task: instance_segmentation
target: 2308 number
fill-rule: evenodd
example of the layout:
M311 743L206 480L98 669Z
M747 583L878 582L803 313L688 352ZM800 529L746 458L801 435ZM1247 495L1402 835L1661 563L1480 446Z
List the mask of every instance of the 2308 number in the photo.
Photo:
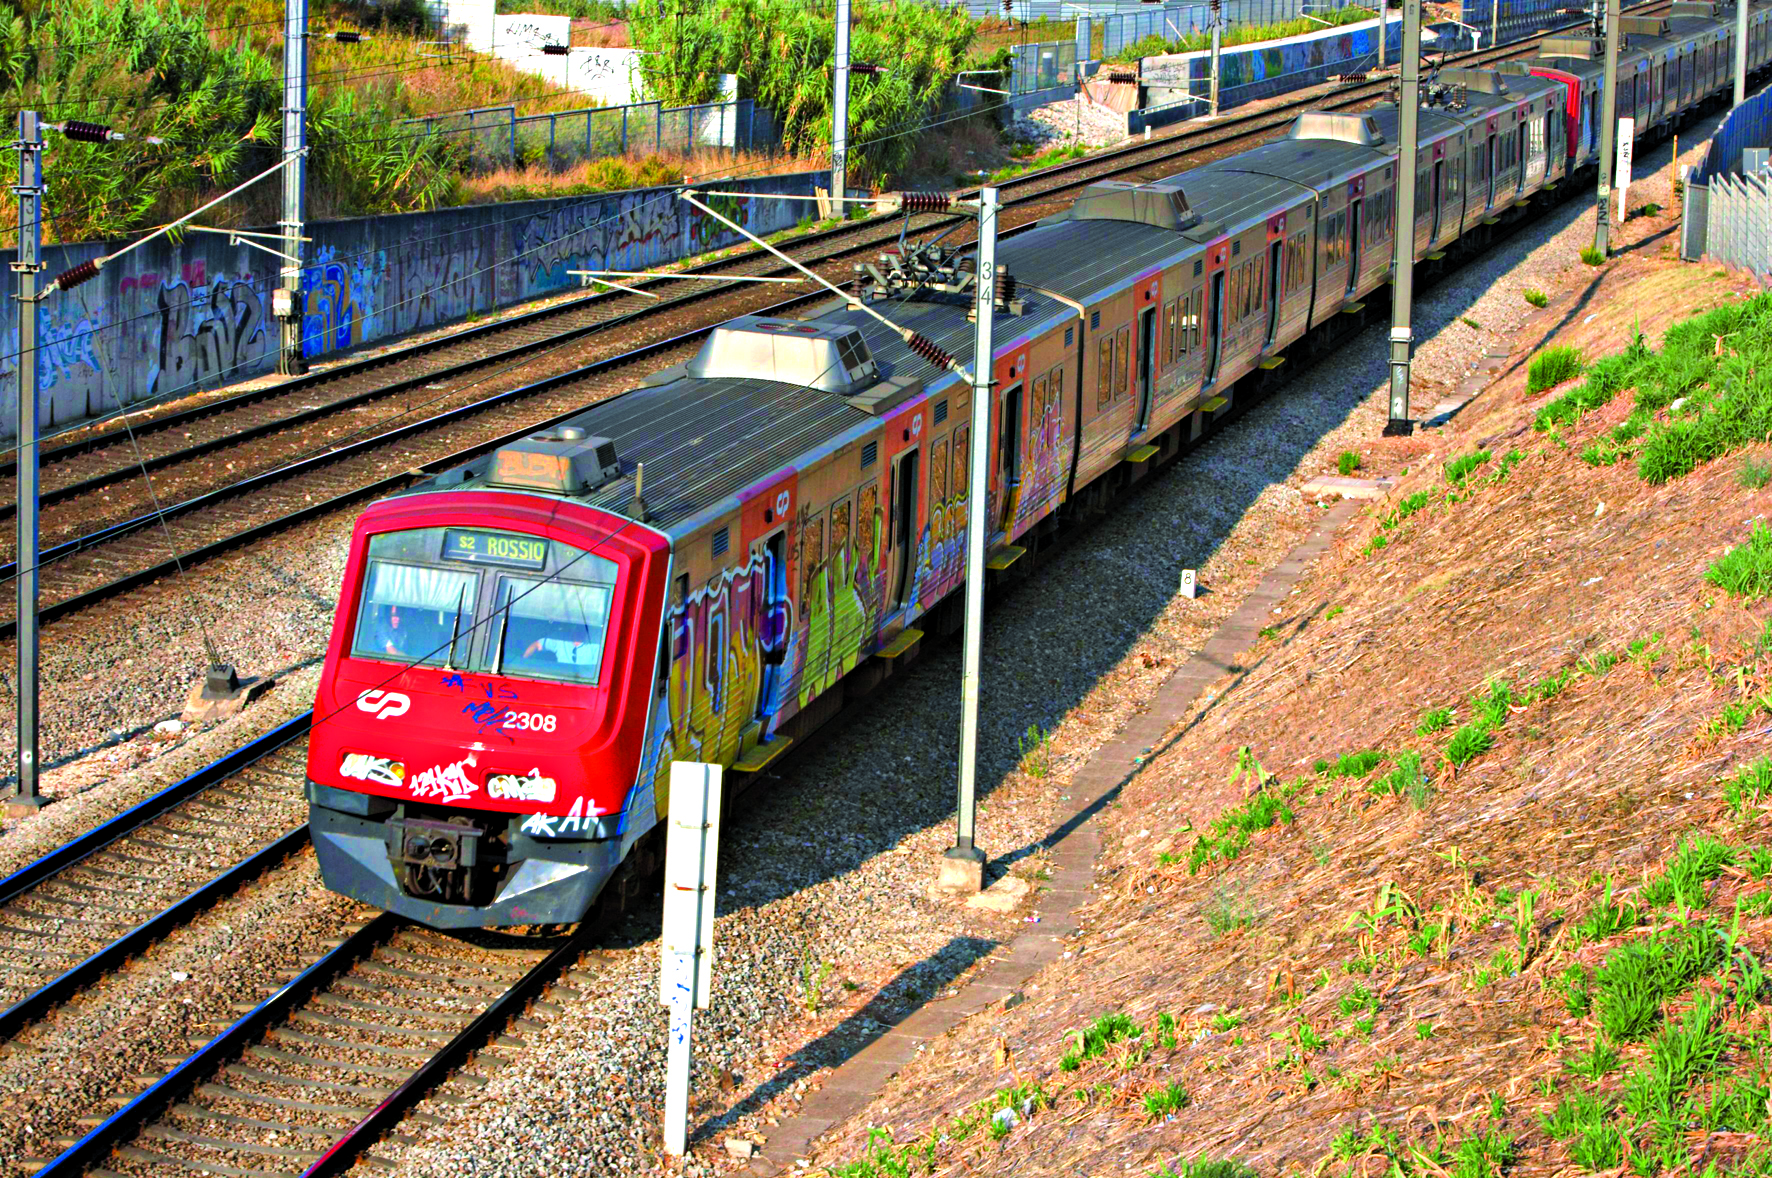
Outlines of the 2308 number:
M506 714L502 727L508 729L550 733L555 732L557 728L557 716L550 714L512 711Z

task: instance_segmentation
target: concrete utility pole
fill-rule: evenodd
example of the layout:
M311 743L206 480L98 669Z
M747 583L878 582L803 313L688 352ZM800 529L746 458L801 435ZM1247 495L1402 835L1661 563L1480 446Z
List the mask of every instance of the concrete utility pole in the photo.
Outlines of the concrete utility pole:
M836 20L834 70L831 196L834 210L842 212L842 199L846 194L850 52L851 0L836 0Z
M1379 0L1379 33L1377 53L1378 67L1381 72L1386 67L1389 0Z
M1220 71L1222 29L1222 0L1211 0L1210 8L1212 17L1210 59L1209 100L1209 116L1216 117L1219 112Z
M1602 82L1602 113L1598 168L1596 218L1594 248L1602 257L1609 256L1609 225L1614 164L1618 85L1617 81L1621 10L1620 0L1606 0L1604 72Z
M1499 16L1502 0L1492 0L1491 49L1499 44Z
M307 75L308 0L286 0L282 150L285 163L282 180L283 207L281 220L283 261L273 308L279 323L279 373L287 375L299 375L307 370L302 344L301 250L304 227L305 182L305 126Z
M1387 436L1409 435L1414 428L1409 416L1409 405L1412 340L1412 287L1416 213L1415 202L1419 129L1419 96L1421 24L1421 0L1403 0L1404 21L1399 100L1399 154L1395 186L1397 207L1391 340L1389 417L1383 433Z
M975 843L975 803L983 607L988 518L987 504L992 425L993 326L996 277L995 256L998 189L989 186L980 190L975 301L975 342L968 495L967 564L966 570L961 733L956 841L941 861L938 884L943 890L976 892L981 889L985 856Z
M39 794L38 659L39 460L38 445L38 277L41 270L42 140L37 111L19 111L18 256L13 268L18 274L19 357L17 371L17 440L16 573L17 681L16 702L18 783L8 807L9 814L21 815L46 805L51 800Z
M1748 23L1749 5L1748 0L1736 0L1735 23L1735 75L1733 99L1733 105L1738 106L1744 102L1746 97L1747 63L1748 59Z

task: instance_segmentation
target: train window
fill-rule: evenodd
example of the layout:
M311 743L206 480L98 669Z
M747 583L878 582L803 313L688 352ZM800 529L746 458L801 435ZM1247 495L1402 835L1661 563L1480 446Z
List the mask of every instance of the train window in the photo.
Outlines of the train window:
M962 425L955 430L953 437L953 451L952 484L955 501L964 501L967 497L969 485L969 426Z
M847 495L833 504L830 510L830 528L828 551L833 557L840 558L846 554L851 538L852 503Z
M1049 395L1054 405L1058 404L1062 396L1064 388L1064 366L1060 365L1051 370L1049 377Z
M1035 377L1033 384L1033 400L1036 408L1045 401L1048 377L1043 374ZM939 503L939 496L933 501Z
M1243 268L1240 266L1230 271L1228 283L1229 289L1228 305L1226 319L1234 324L1241 316L1241 292L1243 277Z
M1166 366L1174 364L1177 354L1177 300L1171 300L1165 305L1164 316L1164 353Z
M1190 335L1192 348L1197 349L1201 346L1202 338L1204 314L1204 291L1197 288L1192 297L1192 309L1190 315L1191 330Z
M709 701L708 709L712 714L722 711L721 692L724 660L726 655L726 619L724 608L716 608L710 615L707 625L704 683Z
M1119 328L1115 361L1114 395L1116 400L1129 393L1131 347L1130 346L1130 326Z
M675 660L680 659L689 652L691 624L687 611L689 579L687 574L680 574L673 579L669 614L671 630L670 659ZM668 677L668 669L660 667L660 678Z
M599 679L612 594L612 586L534 579L509 575L499 577L500 607L505 618L499 662L503 673L595 685Z
M812 588L814 578L824 565L824 516L822 512L802 525L799 531L801 548L800 561L801 588L800 599L803 604L814 600Z
M949 469L948 458L949 439L941 438L931 443L930 456L930 502L932 510L939 510L945 508L947 502Z
M479 602L480 576L478 572L422 567L391 560L369 560L355 642L355 652L373 657L428 664L457 663L465 654L461 643L473 640L472 621ZM379 536L372 539L372 552L376 541L388 538Z
M1112 399L1113 349L1113 336L1111 332L1101 337L1099 344L1097 379L1097 405L1099 409Z

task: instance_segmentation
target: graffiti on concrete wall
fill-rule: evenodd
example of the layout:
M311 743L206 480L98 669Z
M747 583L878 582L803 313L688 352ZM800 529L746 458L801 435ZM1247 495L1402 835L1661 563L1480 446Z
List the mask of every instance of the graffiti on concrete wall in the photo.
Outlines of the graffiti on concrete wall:
M662 188L612 195L312 224L303 273L302 334L304 354L316 358L426 329L579 285L571 269L643 269L737 243L739 236ZM98 280L48 299L39 310L39 395L45 428L76 422L129 405L253 377L274 366L278 339L268 294L277 283L277 259L209 238L182 244L158 243L132 255L127 266L107 267ZM792 226L803 211L795 202L732 197L709 198L722 215L761 234ZM9 299L0 305L0 331L9 344L0 360L0 441L10 437L17 383L17 309ZM760 192L807 192L813 179L803 174L741 183ZM106 247L72 247L57 265L72 265Z

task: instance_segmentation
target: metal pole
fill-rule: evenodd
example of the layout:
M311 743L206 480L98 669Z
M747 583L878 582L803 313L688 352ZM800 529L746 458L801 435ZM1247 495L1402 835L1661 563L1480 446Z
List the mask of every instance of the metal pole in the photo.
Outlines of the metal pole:
M278 292L274 299L279 325L279 373L294 376L307 370L302 344L301 265L302 248L305 196L305 119L307 75L307 0L285 0L284 95L282 150L286 163L282 180L283 211L280 223L283 233L282 252L287 255L280 270Z
M1492 0L1491 49L1499 44L1499 15L1501 7L1501 0Z
M971 426L962 696L962 713L956 842L944 855L938 883L947 891L980 891L985 857L975 842L975 801L983 605L988 520L987 510L992 421L993 330L998 189L989 186L980 190L975 303L975 348Z
M1421 24L1421 0L1403 0L1404 21L1399 100L1399 158L1396 183L1397 203L1390 370L1391 384L1388 421L1383 432L1387 436L1409 435L1414 427L1409 418L1409 394L1412 345L1412 291L1416 212L1415 205L1419 119L1419 91ZM1357 267L1360 259L1354 258L1352 264Z
M1378 69L1383 70L1386 64L1388 31L1388 12L1390 0L1379 0L1378 10L1379 16L1378 43Z
M1222 35L1222 0L1211 0L1212 25L1211 35L1209 93L1209 116L1216 117L1219 111L1220 72L1221 39Z
M1749 5L1748 0L1736 0L1735 39L1735 75L1733 101L1733 106L1739 106L1745 101L1748 53L1748 21Z
M833 76L833 115L831 196L835 199L834 211L840 212L843 207L840 200L846 195L849 78L850 66L850 0L836 0L835 54Z
M39 794L38 665L39 454L38 449L38 276L43 264L40 259L42 174L41 169L42 139L36 110L19 111L18 252L13 268L18 274L19 359L18 364L16 555L17 692L16 696L18 784L7 813L18 815L43 807L51 800Z
M1606 0L1604 73L1602 83L1602 103L1601 136L1598 165L1596 217L1594 249L1603 258L1609 254L1609 222L1611 206L1617 113L1617 80L1621 10L1620 0Z

